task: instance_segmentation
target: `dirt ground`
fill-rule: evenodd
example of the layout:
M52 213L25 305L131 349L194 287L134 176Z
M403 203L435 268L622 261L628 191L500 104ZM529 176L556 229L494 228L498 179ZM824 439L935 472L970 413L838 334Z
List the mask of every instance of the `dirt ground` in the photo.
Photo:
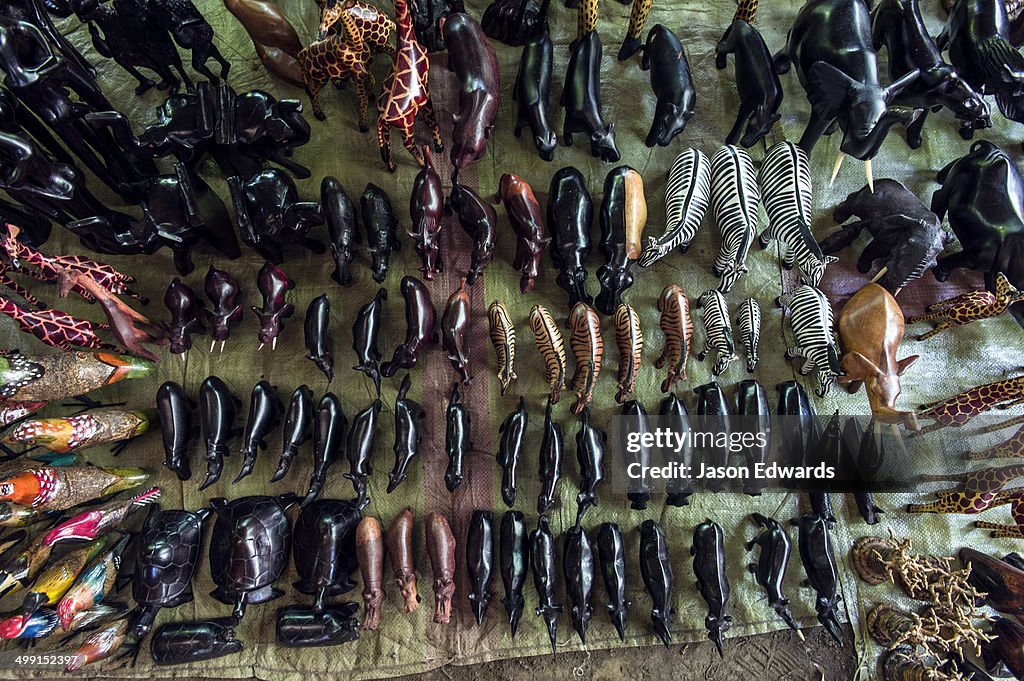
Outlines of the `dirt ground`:
M604 681L705 681L822 681L847 681L853 679L856 665L852 646L839 647L821 627L805 631L806 640L802 642L794 632L784 631L727 641L725 660L721 659L710 642L675 645L668 648L655 647L614 649L584 653L571 653L506 660L471 666L446 666L424 674L401 677L399 681L508 681L562 679Z

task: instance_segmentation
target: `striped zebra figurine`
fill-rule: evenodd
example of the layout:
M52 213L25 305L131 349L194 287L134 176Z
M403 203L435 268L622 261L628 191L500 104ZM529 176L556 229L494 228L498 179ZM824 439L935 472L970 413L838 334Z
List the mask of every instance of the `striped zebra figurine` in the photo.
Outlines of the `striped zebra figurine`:
M705 341L702 349L696 358L702 362L712 349L718 353L711 371L716 378L726 371L730 363L737 358L727 304L724 297L719 290L711 289L702 294L699 299L699 305L702 310L702 316L705 334Z
M649 237L648 242L639 259L639 266L647 268L678 246L684 254L697 232L709 204L711 189L711 168L709 160L701 151L692 148L684 151L676 158L669 173L666 191L666 231L659 237Z
M746 351L746 366L748 373L753 373L758 362L758 350L761 321L761 312L758 302L753 298L749 298L742 304L736 319L736 323L739 330L740 340Z
M804 358L798 373L805 376L815 370L816 385L815 392L820 398L827 395L836 377L843 374L835 341L833 310L826 296L816 288L805 284L797 288L795 292L781 296L776 300L779 306L790 311L790 320L796 343L785 351L785 359Z
M789 270L796 264L800 270L802 282L811 286L818 286L823 276L826 265L838 261L836 257L824 256L811 231L812 188L807 155L802 149L790 142L780 142L769 149L759 172L758 179L761 189L761 197L770 225L759 234L760 247L764 250L773 239L783 243L783 266Z
M713 267L713 274L722 280L717 290L727 294L740 276L748 271L745 261L758 226L758 211L761 197L753 162L747 151L731 145L725 145L711 158L710 199L711 207L722 238L722 246Z

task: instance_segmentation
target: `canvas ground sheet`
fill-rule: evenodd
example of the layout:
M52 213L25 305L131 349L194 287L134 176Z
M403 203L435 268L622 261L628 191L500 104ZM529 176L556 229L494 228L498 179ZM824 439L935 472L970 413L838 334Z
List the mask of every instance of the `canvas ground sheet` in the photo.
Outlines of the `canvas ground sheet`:
M437 667L549 652L543 620L532 613L538 597L528 579L525 613L515 640L508 633L497 574L491 588L495 596L482 626L473 624L467 593L464 539L473 509L493 509L496 529L504 507L495 455L500 421L525 395L530 417L516 506L535 527L538 457L546 389L527 319L531 305L544 303L562 324L569 310L547 253L534 292L521 296L511 261L515 239L501 208L494 262L470 291L472 319L469 341L473 382L464 392L472 414L472 448L465 480L454 494L445 489L444 408L454 375L440 347L427 348L414 371L411 395L426 409L426 437L406 481L392 494L384 493L393 459L393 403L402 374L384 382L367 512L386 525L406 506L416 514L415 546L423 608L405 615L386 566L386 596L380 632L364 632L357 642L320 649L285 649L274 644L274 611L285 604L310 602L290 585L297 579L292 565L277 583L284 597L249 609L237 632L246 649L230 657L176 667L154 667L145 644L135 666L102 673L136 678L216 677L294 681L327 672L351 679L388 677ZM285 401L297 385L307 383L319 397L328 389L325 378L304 355L301 320L310 299L326 291L331 299L331 347L336 367L333 385L349 418L374 400L372 385L352 367L351 328L356 312L375 292L365 251L360 249L351 286L341 288L330 279L330 256L290 251L284 268L297 283L289 298L296 308L275 349L258 350L255 275L263 261L248 249L232 263L201 247L195 254L196 270L184 280L199 292L209 263L230 270L243 285L246 314L222 352L211 352L202 336L184 359L167 355L153 378L111 386L97 395L138 407L151 407L160 382L177 380L194 399L204 378L219 374L246 403L253 384L267 377ZM753 537L752 511L785 520L799 513L799 495L697 494L686 508L667 507L657 497L646 511L631 511L623 497L606 488L583 524L593 539L600 522L618 522L626 541L630 619L623 645L606 617L604 587L596 580L587 648L656 645L638 566L639 524L650 517L666 528L675 578L672 631L676 641L704 640L705 605L696 591L689 552L694 525L709 517L724 527L731 592L732 638L782 628L748 571L744 542ZM663 232L666 172L675 156L689 145L712 155L732 125L737 107L732 66L716 72L713 49L736 9L731 0L658 0L647 26L662 22L678 33L687 50L698 94L696 116L668 148L648 149L643 144L656 102L637 58L621 64L614 59L628 22L629 6L604 0L597 24L604 43L602 81L605 118L613 122L623 161L644 175L649 212L646 234ZM335 175L355 200L369 181L388 191L400 221L401 252L392 257L381 345L386 356L405 336L399 281L404 273L418 274L419 262L409 236L408 196L417 168L395 135L396 174L385 172L373 134L358 133L354 92L323 91L327 122L312 121L312 139L295 157L313 170L311 179L297 182L302 198L316 199L322 176ZM1007 316L947 332L923 344L907 340L899 353L922 355L904 378L901 405L909 407L1010 375L1024 363L1018 326ZM898 511L907 499L880 496L885 522L871 529L861 521L851 500L836 499L840 521L833 538L841 566L844 616L853 620L859 654L869 663L877 651L866 648L862 621L870 605L897 597L891 587L866 587L849 571L846 558L853 539L865 533L911 535L920 550L946 554L967 543L1006 552L1015 542L988 540L962 516L908 516ZM529 182L545 206L551 175L566 164L580 168L599 207L605 173L613 167L592 158L582 135L571 148L559 145L553 164L539 160L529 135L514 138L513 86L520 50L496 43L502 74L500 111L485 156L459 178L483 195L494 194L500 174L513 171ZM147 466L164 492L164 508L198 509L211 498L306 491L312 463L308 443L284 480L271 486L281 435L274 432L251 477L231 486L240 461L237 453L226 461L222 480L201 494L196 490L204 472L200 442L192 446L193 479L183 483L163 467L160 437L154 430L129 447L116 463ZM652 366L665 341L658 327L657 295L667 283L678 283L692 300L717 283L710 270L721 240L709 211L688 255L672 254L638 276L624 299L638 309L647 341L636 396L653 413L659 405L662 374ZM761 362L755 374L773 397L775 384L798 376L782 356L793 335L773 299L798 285L796 273L781 271L776 251L753 248L748 259L750 270L727 297L732 314L749 295L757 298L763 311ZM922 148L911 152L895 129L874 161L875 176L899 179L928 203L937 170L966 151L952 117L944 113L930 119ZM229 80L237 92L257 88L306 101L303 91L272 81L261 68L247 35L219 1L197 2L216 30L218 46L233 65ZM433 595L421 520L432 510L449 516L458 544L454 616L449 626L432 623ZM848 160L832 186L828 179L839 139L824 139L813 152L815 234L829 233L833 206L865 183L861 164ZM517 383L502 398L487 337L486 306L495 299L506 302L518 330ZM550 520L561 552L561 535L575 521L579 476L573 439L578 426L565 398L555 409L566 438L565 473ZM132 95L134 83L115 63L100 59L89 45L105 89L138 130L151 121L162 94ZM174 273L169 251L149 256L104 258L139 278L153 318L164 318L163 292ZM441 232L445 270L429 287L439 312L467 269L471 242L450 215ZM575 12L552 1L550 23L556 47L550 118L558 131L563 117L557 106L576 22ZM906 315L918 314L926 304L981 284L979 276L958 271L942 286L929 273L899 294ZM161 613L157 622L230 615L230 607L215 601L205 553L194 581L195 601ZM829 269L822 285L836 310L868 279L853 267L866 234ZM596 422L604 425L618 411L613 399L617 358L610 319L604 319L605 363L592 406ZM773 140L799 138L810 108L794 73L782 78L787 92ZM445 138L449 140L458 87L442 55L433 60L429 79ZM783 2L765 6L756 21L773 52L781 48L799 3ZM798 585L803 576L795 550L786 584L794 615L805 626L814 625L813 592ZM866 398L836 387L826 399L812 398L818 413L867 414ZM279 1L305 41L316 31L317 6L309 0ZM711 380L710 366L691 357L678 393L694 409L693 387ZM352 493L343 458L330 469L322 497L349 498ZM5 346L45 353L44 347L0 318ZM984 134L1017 155L1018 132L995 114L997 126ZM61 253L80 252L76 240L57 228L46 248ZM559 651L583 647L563 614L558 635ZM730 397L747 374L739 360L720 379ZM208 161L202 172L229 206L227 187L215 165ZM588 288L595 294L599 233L595 218ZM88 33L73 19L60 25L81 47L88 44ZM99 310L75 301L59 301L67 310L100 319ZM0 671L4 678L54 671L12 666ZM939 30L938 2L923 5L933 31ZM436 159L447 189L452 169L445 153ZM387 58L377 58L374 68L379 83L387 71ZM56 291L37 285L39 297L56 304ZM696 313L695 349L705 339ZM994 510L988 519L1009 521L1006 510ZM485 4L472 0L468 10L479 17ZM88 456L99 464L110 460L102 450ZM750 149L759 164L765 146ZM800 378L811 394L814 381ZM346 596L360 601L358 588Z

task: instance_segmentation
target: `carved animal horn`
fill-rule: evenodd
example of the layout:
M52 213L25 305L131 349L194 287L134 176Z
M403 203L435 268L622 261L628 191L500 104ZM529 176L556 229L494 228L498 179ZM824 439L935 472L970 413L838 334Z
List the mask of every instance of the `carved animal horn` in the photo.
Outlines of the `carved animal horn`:
M886 103L890 102L893 98L899 94L919 77L920 73L919 69L914 69L895 81L886 88L884 92L884 98Z

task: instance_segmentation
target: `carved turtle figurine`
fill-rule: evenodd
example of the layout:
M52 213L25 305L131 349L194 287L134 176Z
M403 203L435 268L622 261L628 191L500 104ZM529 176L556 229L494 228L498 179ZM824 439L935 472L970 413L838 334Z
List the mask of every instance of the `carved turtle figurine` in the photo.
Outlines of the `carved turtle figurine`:
M355 529L361 519L361 513L356 502L327 499L320 499L303 508L295 524L293 552L296 570L300 579L293 586L302 593L315 595L313 610L318 613L324 611L324 598L338 595L353 589L356 585L351 576L358 567L355 548Z
M247 604L259 604L278 598L283 593L272 586L287 566L291 545L291 526L285 512L299 500L293 493L277 496L249 496L230 501L223 498L214 498L210 503L217 516L210 544L211 575L217 587L211 594L220 601L234 606L232 617L236 623L243 617Z
M203 522L211 513L210 509L203 508L195 512L180 510L161 511L159 504L153 504L143 526L132 581L132 597L139 606L132 612L130 630L139 640L148 634L160 609L174 607L193 600L191 582L199 560L203 536Z

